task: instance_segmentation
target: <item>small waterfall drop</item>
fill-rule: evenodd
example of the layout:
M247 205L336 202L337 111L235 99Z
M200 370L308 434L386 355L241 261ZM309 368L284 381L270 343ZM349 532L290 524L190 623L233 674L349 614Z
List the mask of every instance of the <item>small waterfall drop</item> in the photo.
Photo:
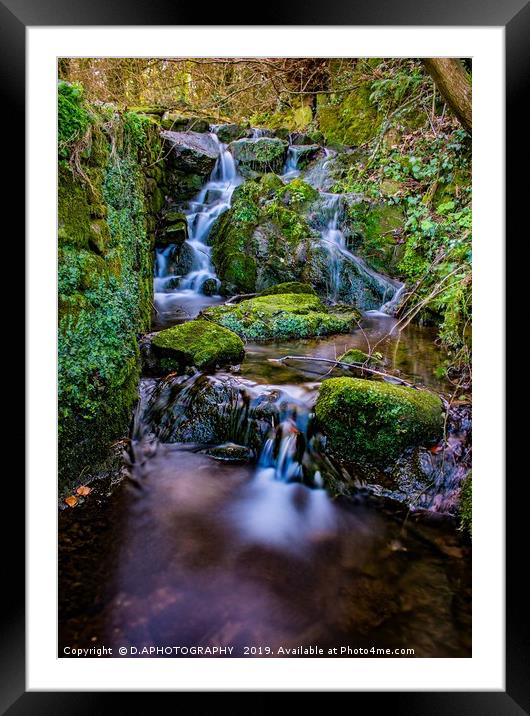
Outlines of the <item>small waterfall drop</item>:
M195 297L207 295L212 296L217 294L220 283L211 260L211 248L208 243L208 238L214 222L219 216L230 208L233 191L244 180L237 172L234 160L226 145L221 143L216 134L212 132L211 137L219 145L219 155L209 180L200 191L188 204L184 211L188 224L188 238L184 243L182 250L189 253L190 267L186 275L178 276L172 274L171 260L175 252L175 245L156 249L155 266L155 306L163 312L182 298L186 304Z
M300 176L301 172L298 167L298 163L301 151L300 146L290 144L288 148L287 156L282 175L283 179L291 180Z
M330 279L329 296L334 301L338 301L341 288L341 272L343 261L349 261L355 265L359 273L365 280L382 298L382 304L379 311L390 315L395 308L404 290L404 284L381 274L370 268L365 261L348 250L344 234L340 226L341 222L340 218L344 200L342 195L322 192L323 202L323 213L327 221L326 225L321 234L321 241L329 257L329 275Z

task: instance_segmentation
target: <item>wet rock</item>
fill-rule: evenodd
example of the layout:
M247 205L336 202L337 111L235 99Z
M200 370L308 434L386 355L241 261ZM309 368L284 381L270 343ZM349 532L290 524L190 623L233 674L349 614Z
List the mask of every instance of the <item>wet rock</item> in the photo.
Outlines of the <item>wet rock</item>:
M161 122L161 125L163 129L175 132L180 132L191 131L199 133L205 133L209 132L210 124L209 120L198 116L168 112L163 115Z
M161 131L161 136L165 144L172 150L170 155L179 165L181 169L185 169L190 173L195 173L203 175L209 175L212 170L219 153L219 149L212 136L190 131L185 132Z
M162 220L162 224L156 233L155 238L155 246L163 247L172 244L179 246L183 244L188 239L188 225L186 216L180 211L172 210L165 213Z
M279 173L284 165L287 149L287 143L277 138L269 137L263 137L256 139L240 139L231 143L229 148L232 153L240 171L244 176L251 177L264 173L271 172Z
M337 311L324 305L317 296L306 293L280 294L248 299L237 304L211 307L205 310L202 315L224 327L228 328L247 340L265 340L306 337L349 332L356 326L361 314L351 307L348 311Z
M272 416L267 420L264 414L254 412L252 404L255 397L237 379L230 376L208 375L197 373L191 376L171 377L160 381L150 396L148 402L143 411L142 420L162 442L183 442L208 444L214 446L232 444L238 447L238 455L242 456L241 448L246 448L246 459L258 451L271 428Z
M179 253L176 253L172 261L172 270L180 277L184 276L192 270L194 259L194 253L192 248L188 243L184 243L181 247Z
M167 155L166 160L166 176L170 192L175 200L180 201L190 198L199 191L207 177L211 174L219 153L219 149L214 139L209 134L190 131L184 132L162 131L161 135Z
M153 350L158 359L161 369L166 371L181 370L187 366L194 366L202 370L222 365L239 363L244 358L244 345L240 338L232 331L208 321L198 319L160 331L152 340Z
M313 144L312 136L304 132L299 132L295 131L290 134L290 140L291 144L296 145L309 145Z
M206 454L216 460L228 463L243 463L252 461L255 456L254 451L247 447L233 443L227 443L210 448L205 451Z
M298 145L293 145L289 151L295 154L297 159L297 169L303 169L314 159L318 156L323 156L323 150L318 144L300 144Z
M252 130L248 128L234 123L230 124L216 125L214 129L215 132L222 143L228 144L233 141L243 138L248 138L252 136Z
M201 291L204 295L211 296L218 294L219 283L216 279L210 278L205 280L201 286Z
M320 426L327 438L329 450L341 459L352 462L366 462L376 464L387 464L396 458L408 447L433 444L441 437L443 426L442 404L440 398L429 391L409 388L376 381L353 378L332 378L322 382L315 408L316 417Z

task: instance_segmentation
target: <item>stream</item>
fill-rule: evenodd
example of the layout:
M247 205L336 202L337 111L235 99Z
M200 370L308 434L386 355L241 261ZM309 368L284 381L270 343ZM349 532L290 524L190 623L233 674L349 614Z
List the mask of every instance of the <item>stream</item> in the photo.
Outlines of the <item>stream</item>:
M381 306L364 314L363 329L348 335L247 345L242 366L212 374L142 379L127 461L129 479L115 482L111 475L97 482L84 508L61 512L59 542L59 648L121 647L235 647L227 656L286 656L285 650L315 647L414 649L414 657L471 657L471 588L470 547L463 541L445 507L450 504L458 476L458 465L441 466L436 455L419 455L418 459L432 461L432 485L416 485L407 474L397 489L386 484L387 476L364 474L348 475L351 489L345 491L343 469L320 454L320 437L313 424L312 409L321 379L342 373L325 362L277 359L287 355L334 359L350 348L376 347L385 370L448 395L452 388L438 370L445 358L435 343L436 329L411 324L399 333L392 313L404 287L401 283L377 273L347 249L339 220L340 195L330 194L321 186L326 223L320 238L329 253L333 279L328 298L332 301L338 293L341 261L352 261L380 293ZM242 180L227 147L219 143L219 158L209 181L186 207L192 262L190 271L175 283L168 249L157 249L154 281L157 330L193 318L205 307L222 301L207 239L215 218L229 208L234 189ZM208 438L209 423L203 419L203 404L216 406L224 437L215 447ZM299 175L295 151L288 151L284 181ZM417 510L409 510L400 493L417 492ZM323 176L318 164L306 174L318 186ZM459 450L466 440L458 433L459 423L450 434ZM211 296L201 291L208 280Z

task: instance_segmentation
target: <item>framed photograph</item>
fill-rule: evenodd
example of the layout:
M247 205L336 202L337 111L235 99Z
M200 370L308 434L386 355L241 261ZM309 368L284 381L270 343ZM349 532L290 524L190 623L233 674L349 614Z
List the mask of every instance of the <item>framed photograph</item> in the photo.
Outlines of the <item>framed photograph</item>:
M192 8L63 6L1 0L0 28L6 61L1 70L7 107L26 112L26 180L28 413L26 490L11 484L10 506L25 506L26 540L11 540L10 603L4 617L2 708L6 713L95 713L107 691L155 692L354 691L357 698L385 700L401 713L530 713L523 601L515 564L523 538L522 493L507 482L508 467L523 442L520 422L505 431L505 334L516 273L505 252L507 230L524 203L519 181L505 194L505 172L520 164L522 99L527 68L528 6L481 9L479 4L409 7L405 4L312 8L309 26L287 8L270 24L243 26L214 14L211 25L197 25ZM6 145L8 166L21 166L20 140ZM20 185L12 182L10 201L23 212ZM13 138L13 114L4 130Z

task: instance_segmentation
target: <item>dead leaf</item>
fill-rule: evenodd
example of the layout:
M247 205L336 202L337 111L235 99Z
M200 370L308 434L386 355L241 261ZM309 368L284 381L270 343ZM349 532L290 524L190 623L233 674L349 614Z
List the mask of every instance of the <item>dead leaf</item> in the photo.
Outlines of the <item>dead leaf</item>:
M85 496L91 493L91 488L87 486L81 486L76 489L76 492L78 495Z
M78 502L78 500L76 496L72 495L65 498L65 503L70 507L75 507L75 506Z
M437 454L443 451L444 450L444 446L442 445L437 445L435 446L430 448L429 451L433 454Z

